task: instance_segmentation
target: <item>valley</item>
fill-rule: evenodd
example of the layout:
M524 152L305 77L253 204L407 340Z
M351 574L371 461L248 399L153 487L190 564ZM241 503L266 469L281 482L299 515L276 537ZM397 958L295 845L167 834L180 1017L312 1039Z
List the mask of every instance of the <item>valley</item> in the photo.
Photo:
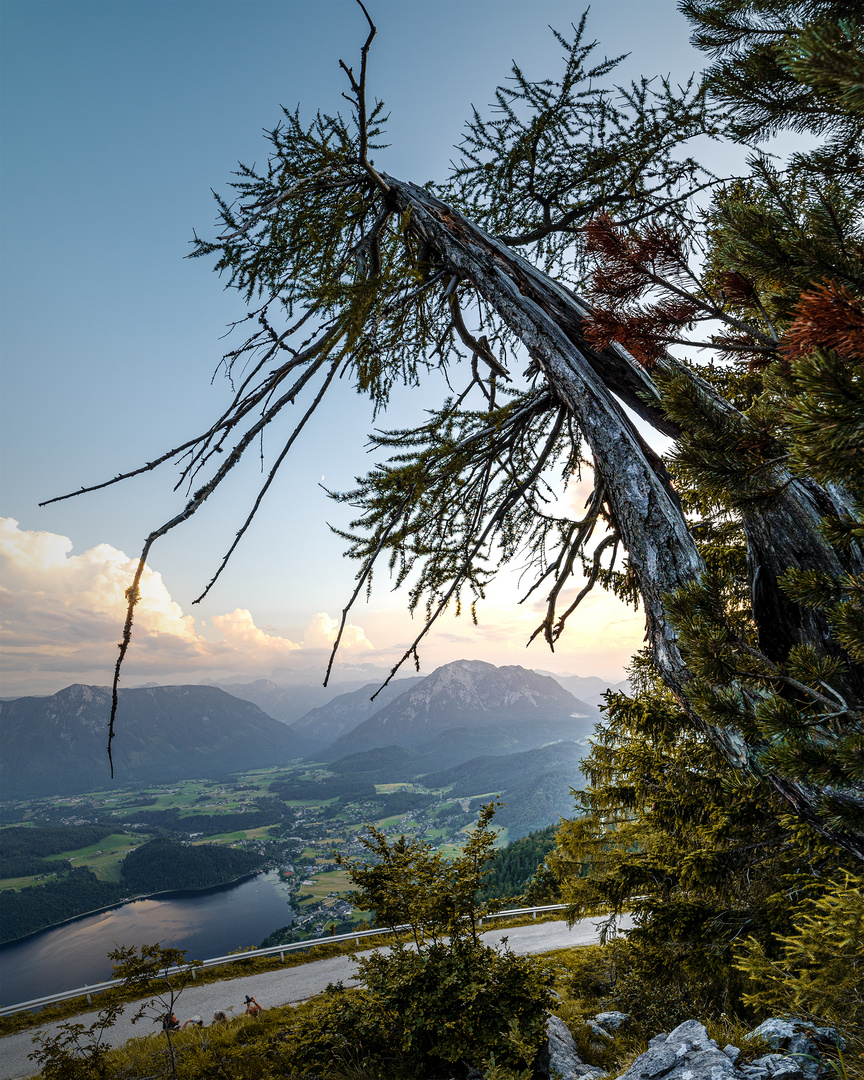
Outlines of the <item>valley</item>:
M377 684L348 689L311 708L292 725L268 716L258 705L218 687L154 687L122 692L113 785L85 785L86 777L105 774L103 745L106 692L96 687L70 687L53 696L0 703L5 739L17 768L11 795L0 805L0 943L9 943L52 925L141 897L221 888L262 870L278 876L286 901L285 917L269 928L267 945L348 929L373 915L353 908L345 894L349 881L334 856L365 856L359 836L370 824L388 836L404 836L428 844L449 858L458 853L481 805L497 799L498 849L553 825L573 811L572 787L581 783L580 762L599 713L596 702L581 700L546 674L459 660L428 675L392 683L372 702ZM286 711L288 690L255 689ZM45 790L60 767L64 774L51 793ZM260 941L231 941L226 947L258 945ZM252 684L240 688L250 698Z

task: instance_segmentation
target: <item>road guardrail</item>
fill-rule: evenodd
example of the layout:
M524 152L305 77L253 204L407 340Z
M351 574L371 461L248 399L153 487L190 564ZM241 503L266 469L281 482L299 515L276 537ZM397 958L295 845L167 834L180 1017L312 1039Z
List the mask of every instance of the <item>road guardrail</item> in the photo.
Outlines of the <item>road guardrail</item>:
M190 969L194 979L196 970L204 969L253 958L279 955L283 960L285 953L309 949L316 945L338 943L354 940L358 945L363 938L384 936L409 930L410 926L404 925L394 928L360 930L340 935L331 935L299 942L231 954L206 960L197 965L181 965L166 969L166 975L171 975ZM120 984L123 980L115 979L0 1008L0 1016L9 1016L21 1011L36 1010L44 1006L86 996L88 1003L92 1003L92 995L102 992ZM488 914L480 921L480 926L484 921L531 914L536 919L538 913L565 910L567 905L553 904L549 905L507 910Z

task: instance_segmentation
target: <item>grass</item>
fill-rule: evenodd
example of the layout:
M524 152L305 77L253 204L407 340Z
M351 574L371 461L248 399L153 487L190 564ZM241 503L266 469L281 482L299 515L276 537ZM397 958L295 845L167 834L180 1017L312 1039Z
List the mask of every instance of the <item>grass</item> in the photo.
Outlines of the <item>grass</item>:
M68 860L75 867L85 866L90 868L101 881L120 882L120 863L127 852L144 842L143 837L118 832L84 848L75 849L44 857L49 862L63 863ZM57 878L55 874L46 874L0 879L0 889L13 889L17 890ZM65 870L65 866L58 866L58 871Z
M219 1075L239 1077L263 1076L264 1070L258 1059L265 1062L273 1041L280 1040L285 1023L310 1006L303 1003L296 1007L290 1005L268 1009L255 1018L243 1016L229 1017L227 1023L173 1033L171 1039L178 1062L198 1076L211 1075L218 1067ZM170 1066L165 1036L154 1030L109 1051L106 1062L106 1075L139 1077L170 1076ZM34 1073L29 1080L36 1080L39 1074ZM251 1059L253 1072L248 1071ZM110 1029L107 1033L110 1042Z
M318 902L327 897L330 892L343 892L349 890L352 886L347 872L343 870L336 870L314 875L310 880L311 884L302 884L301 889L303 894L311 894L309 901L304 901L304 905Z
M0 889L4 890L8 889L19 890L35 884L56 880L58 875L52 873L43 875L33 875L0 879Z

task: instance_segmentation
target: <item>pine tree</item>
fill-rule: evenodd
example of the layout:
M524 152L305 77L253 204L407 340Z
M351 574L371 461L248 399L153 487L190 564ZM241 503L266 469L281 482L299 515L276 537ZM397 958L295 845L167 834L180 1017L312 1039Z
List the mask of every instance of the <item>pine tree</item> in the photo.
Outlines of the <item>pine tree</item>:
M128 647L142 569L155 541L195 513L268 426L274 431L288 403L309 401L298 424L290 431L209 589L241 539L291 447L337 374L346 374L382 409L396 382L418 385L429 368L465 370L464 387L433 412L427 425L377 438L387 457L344 496L359 512L344 537L361 570L344 617L382 559L400 582L417 573L410 603L425 603L426 623L402 663L448 604L477 603L498 567L524 554L548 606L538 631L552 647L585 591L598 581L641 603L654 665L694 728L743 775L763 777L820 834L864 858L860 763L862 668L851 647L864 562L855 532L860 516L848 480L836 481L844 434L813 442L820 415L860 393L858 375L843 376L846 352L785 360L782 351L803 287L816 290L829 275L832 289L860 295L861 224L835 211L854 204L854 179L836 165L836 152L860 122L859 98L836 73L836 56L862 57L856 22L828 5L778 5L794 30L757 29L721 3L688 6L706 50L754 49L780 104L767 116L748 119L756 135L784 126L821 131L829 143L780 179L761 161L746 180L721 184L685 152L692 136L740 137L736 122L701 84L676 89L664 81L608 86L615 60L594 60L583 21L567 39L563 74L533 82L516 66L490 121L474 112L461 146L462 158L446 184L421 187L383 172L372 162L383 138L384 106L367 104L367 60L375 29L370 18L358 76L346 65L354 117L318 115L306 126L296 111L269 135L270 157L265 169L242 168L231 199L219 199L221 234L195 245L251 304L249 337L224 359L237 384L233 400L211 427L135 472L181 459L181 479L195 491L183 510L148 536L133 583L115 680ZM660 321L642 345L623 330L600 342L593 307L572 290L585 282L602 236L622 246L605 294L623 311L652 285L675 298L663 313L636 313L637 325ZM684 328L717 319L732 369L677 359L669 349ZM549 512L549 475L557 468L566 480L585 466L593 471L594 492L579 522ZM669 468L649 446L620 403L679 446ZM815 114L785 89L786 71L820 95ZM706 274L693 274L686 259L696 245L707 250ZM581 567L589 582L565 608L563 593ZM829 404L819 395L826 364L837 386ZM715 189L711 214L702 216L692 198ZM531 357L525 380L515 376L521 348ZM786 182L800 183L806 198L784 196ZM767 58L749 42L774 40ZM789 239L783 217L801 219Z
M656 676L650 656L641 655L631 671L635 695L610 694L605 724L599 727L583 769L588 784L577 796L576 816L559 828L557 849L547 857L547 867L573 919L605 914L607 935L624 912L632 916L635 926L628 932L626 960L638 968L642 979L678 981L681 990L701 987L701 1008L716 1012L740 1008L744 982L735 972L735 947L746 937L763 956L777 956L776 937L791 932L795 913L802 903L822 897L839 875L855 867L855 859L822 840L785 808L784 800L768 786L730 766L705 737L691 727L686 714Z

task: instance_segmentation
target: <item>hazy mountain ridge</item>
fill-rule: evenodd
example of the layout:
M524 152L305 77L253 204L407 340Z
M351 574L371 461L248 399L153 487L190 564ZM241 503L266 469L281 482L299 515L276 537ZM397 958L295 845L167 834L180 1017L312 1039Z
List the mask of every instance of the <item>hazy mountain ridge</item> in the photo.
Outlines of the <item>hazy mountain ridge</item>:
M22 698L0 703L4 751L0 769L0 788L4 799L82 792L129 785L217 775L287 762L310 752L310 742L254 705L210 686L171 686L120 690L120 705L113 748L115 778L112 784L105 748L111 697L109 689L76 683L47 698Z
M311 710L293 724L294 729L314 740L326 745L353 729L378 712L392 701L425 679L421 676L394 681L382 688L380 682L367 683L359 689L340 694L325 704ZM375 700L370 699L377 693Z
M361 680L337 683L324 688L321 684L308 684L283 685L269 679L260 679L247 683L206 680L199 685L214 686L236 698L253 703L274 719L293 726L311 711L323 706L334 698L357 690L365 684Z
M146 687L121 690L117 734L114 747L116 786L165 782L276 765L298 758L332 762L334 772L371 782L405 780L446 769L478 757L515 755L553 743L575 743L588 737L601 716L596 706L574 696L553 677L516 666L497 667L484 662L462 660L437 668L431 675L392 682L371 702L379 684L368 682L304 713L293 726L274 718L242 695L281 703L286 716L293 695L295 713L314 688L302 685L282 686L270 680L231 685L230 691L213 685ZM3 799L75 793L111 786L105 747L110 690L78 683L48 697L29 697L0 702L5 754L0 769Z
M625 679L615 682L595 676L559 675L550 671L538 671L539 674L547 675L584 702L595 707L602 707L604 703L604 696L607 690L626 693L630 692L629 680Z

